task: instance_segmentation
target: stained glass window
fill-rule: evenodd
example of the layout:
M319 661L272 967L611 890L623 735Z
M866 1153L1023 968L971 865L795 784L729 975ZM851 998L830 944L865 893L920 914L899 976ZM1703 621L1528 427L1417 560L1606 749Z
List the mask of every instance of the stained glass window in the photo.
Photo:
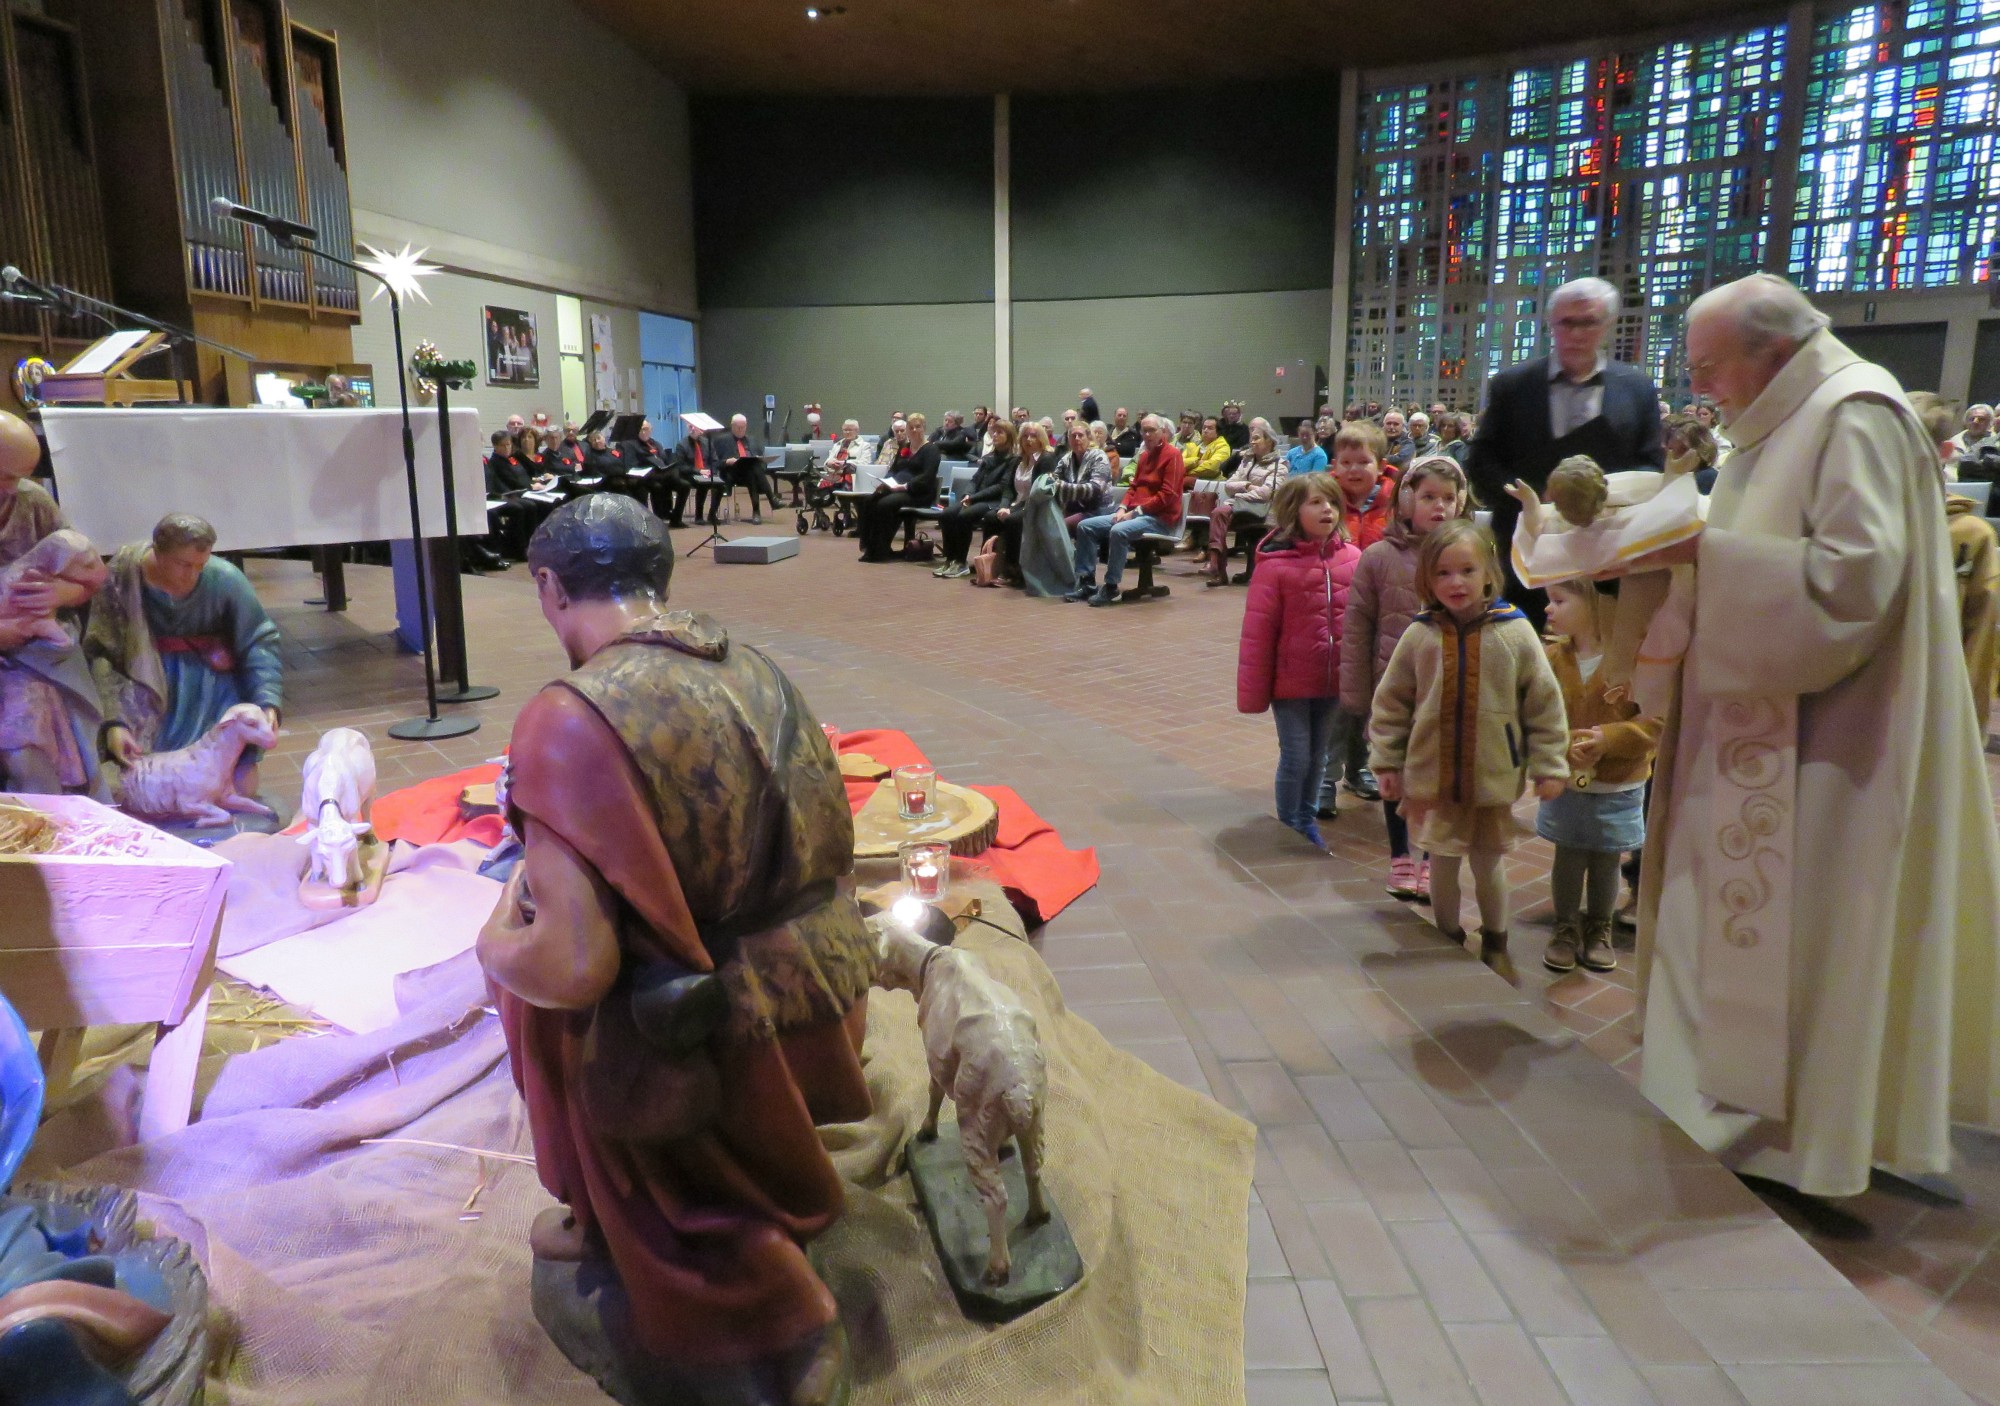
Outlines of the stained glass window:
M1616 354L1649 367L1664 386L1678 384L1678 313L1700 288L1758 267L1768 229L1767 188L1779 137L1784 26L1769 26L1617 54L1363 91L1350 340L1350 399L1440 401L1472 409L1487 375L1546 349L1539 313L1547 291L1571 278L1599 274L1619 285L1627 309L1618 329Z
M1800 146L1796 206L1789 258L1792 275L1809 291L1879 291L1988 281L2000 251L2000 0L1881 0L1844 9L1816 25Z

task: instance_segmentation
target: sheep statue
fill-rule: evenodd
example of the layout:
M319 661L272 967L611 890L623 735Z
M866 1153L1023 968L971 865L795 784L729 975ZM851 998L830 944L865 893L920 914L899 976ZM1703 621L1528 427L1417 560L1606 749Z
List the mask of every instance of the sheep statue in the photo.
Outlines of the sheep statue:
M128 813L150 820L213 826L230 823L233 812L277 818L266 804L236 791L235 772L243 751L249 747L270 748L277 738L262 709L254 704L240 704L231 707L197 741L182 749L142 756L118 780L118 800Z
M1027 1224L1036 1226L1050 1219L1041 1181L1046 1070L1034 1020L1012 991L995 980L973 953L931 943L895 920L870 920L877 927L879 963L876 985L915 994L930 1078L928 1114L917 1136L925 1142L936 1138L941 1103L948 1092L955 1103L966 1169L988 1223L987 1285L1006 1285L1012 1272L1007 1229L1008 1196L999 1165L1002 1150L1010 1138L1018 1145L1028 1193Z

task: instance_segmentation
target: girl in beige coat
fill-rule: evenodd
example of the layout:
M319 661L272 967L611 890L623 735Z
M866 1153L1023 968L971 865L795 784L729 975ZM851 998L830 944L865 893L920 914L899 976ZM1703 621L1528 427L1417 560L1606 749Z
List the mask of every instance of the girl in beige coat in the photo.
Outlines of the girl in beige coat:
M1510 976L1507 949L1508 895L1501 872L1501 859L1520 834L1510 812L1530 780L1544 801L1561 795L1569 773L1567 724L1561 692L1533 626L1519 610L1500 598L1502 582L1497 550L1489 531L1461 518L1429 533L1418 556L1418 585L1426 606L1399 641L1372 700L1370 761L1385 800L1401 801L1416 844L1432 854L1432 897L1439 930L1462 942L1460 860L1469 861L1482 925L1481 959Z

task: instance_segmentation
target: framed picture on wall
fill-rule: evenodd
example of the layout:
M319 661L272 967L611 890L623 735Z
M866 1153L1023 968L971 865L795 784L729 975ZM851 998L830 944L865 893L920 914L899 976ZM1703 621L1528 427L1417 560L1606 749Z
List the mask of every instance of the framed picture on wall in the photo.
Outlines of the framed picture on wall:
M508 387L533 388L539 386L539 354L535 314L524 310L487 306L483 310L486 357L486 379L488 384Z

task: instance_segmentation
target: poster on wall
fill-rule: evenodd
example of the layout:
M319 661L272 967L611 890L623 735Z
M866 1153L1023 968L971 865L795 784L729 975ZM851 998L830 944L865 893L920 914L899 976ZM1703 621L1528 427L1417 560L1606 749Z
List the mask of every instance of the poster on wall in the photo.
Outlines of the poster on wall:
M539 355L535 314L524 310L487 306L483 310L486 357L486 381L491 385L523 388L539 387Z
M612 320L609 314L593 313L590 317L590 323L594 377L593 384L595 409L617 409L619 377L612 338Z

